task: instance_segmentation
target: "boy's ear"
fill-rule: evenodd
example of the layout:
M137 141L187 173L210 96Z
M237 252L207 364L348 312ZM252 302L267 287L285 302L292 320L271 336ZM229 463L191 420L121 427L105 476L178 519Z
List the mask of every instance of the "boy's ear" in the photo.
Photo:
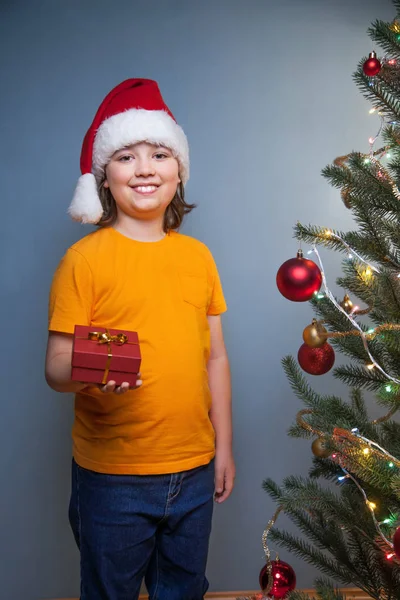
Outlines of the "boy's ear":
M107 179L106 179L103 184L103 187L107 189L109 188L109 185Z

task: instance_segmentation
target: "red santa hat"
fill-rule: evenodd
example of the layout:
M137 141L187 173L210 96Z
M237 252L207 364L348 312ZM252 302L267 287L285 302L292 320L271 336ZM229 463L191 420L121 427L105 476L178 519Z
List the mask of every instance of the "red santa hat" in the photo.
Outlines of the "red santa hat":
M148 79L129 79L116 86L103 100L83 141L80 163L81 174L68 212L73 219L85 223L98 223L102 216L103 210L98 191L98 186L104 174L104 170L112 155L121 148L143 141L168 147L180 163L180 179L184 185L189 177L189 152L187 138L164 101L156 82Z

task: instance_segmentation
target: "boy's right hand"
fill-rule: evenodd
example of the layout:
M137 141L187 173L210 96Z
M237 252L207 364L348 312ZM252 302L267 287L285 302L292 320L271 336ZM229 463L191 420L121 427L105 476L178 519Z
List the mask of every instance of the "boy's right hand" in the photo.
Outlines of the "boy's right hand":
M142 381L140 378L141 373L137 373L139 378L136 383L136 386L130 386L129 382L124 382L119 386L117 386L115 381L110 381L105 385L98 385L99 389L104 393L108 393L123 394L132 389L136 389L142 385Z

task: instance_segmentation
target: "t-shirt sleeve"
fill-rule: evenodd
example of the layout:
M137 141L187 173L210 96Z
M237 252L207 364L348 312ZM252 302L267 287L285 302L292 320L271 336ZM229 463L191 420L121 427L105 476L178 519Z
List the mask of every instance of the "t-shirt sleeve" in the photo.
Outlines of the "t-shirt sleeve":
M65 333L74 333L74 325L90 325L93 305L93 279L90 267L84 256L71 247L62 259L54 275L49 298L48 330Z
M211 299L208 307L207 314L210 315L218 315L225 312L227 309L227 305L225 299L221 282L216 264L211 254L210 255L210 265L212 282L212 290Z

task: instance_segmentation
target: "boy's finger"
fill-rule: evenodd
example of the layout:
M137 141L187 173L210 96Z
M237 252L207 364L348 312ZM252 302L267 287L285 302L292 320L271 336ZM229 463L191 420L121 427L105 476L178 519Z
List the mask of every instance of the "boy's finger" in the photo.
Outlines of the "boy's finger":
M223 492L224 488L224 471L220 471L222 472L216 472L215 479L215 491L217 494L221 494Z
M216 497L215 500L218 503L223 503L230 495L231 494L231 490L229 490L225 489L224 492Z
M123 382L120 386L115 389L115 393L118 394L122 394L128 391L129 389L129 383L125 382Z
M115 388L116 382L114 381L109 381L105 386L100 389L105 393L112 392L113 392Z

